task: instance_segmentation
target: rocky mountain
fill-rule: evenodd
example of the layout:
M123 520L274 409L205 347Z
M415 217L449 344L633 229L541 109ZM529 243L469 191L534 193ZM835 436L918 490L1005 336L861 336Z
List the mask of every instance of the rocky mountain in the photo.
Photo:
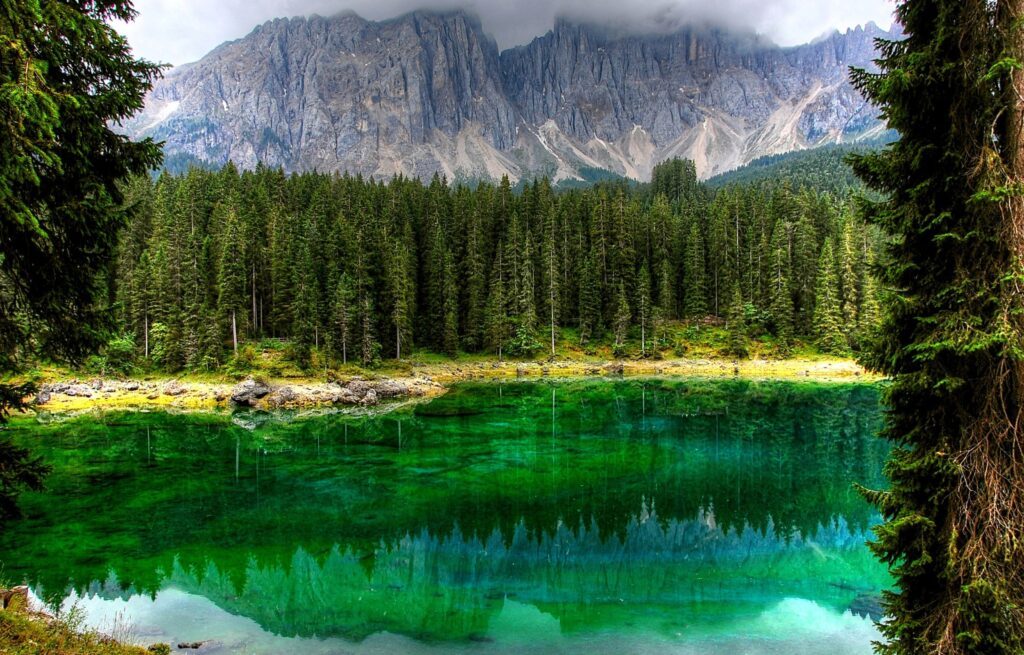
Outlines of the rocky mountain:
M851 86L846 75L849 65L868 66L874 57L874 38L891 36L873 24L793 48L780 48L756 36L696 26L657 36L622 33L608 27L560 20L547 35L502 53L474 15L455 12L414 12L389 21L371 22L349 12L330 17L279 19L260 26L243 39L223 44L196 63L175 68L151 91L144 111L123 127L128 134L163 139L169 161L221 164L229 159L246 168L261 162L289 170L346 171L381 177L399 173L427 177L438 171L453 179L547 174L558 180L576 178L588 169L602 169L645 180L656 162L677 155L695 160L701 176L711 176L769 154L870 137L884 129L874 112Z

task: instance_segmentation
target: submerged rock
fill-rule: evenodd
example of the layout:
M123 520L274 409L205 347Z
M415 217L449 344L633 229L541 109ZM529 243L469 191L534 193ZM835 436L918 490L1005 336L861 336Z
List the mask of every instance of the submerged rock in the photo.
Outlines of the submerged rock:
M237 404L242 405L254 406L256 401L270 394L271 388L265 383L249 378L234 387L231 394L231 401Z

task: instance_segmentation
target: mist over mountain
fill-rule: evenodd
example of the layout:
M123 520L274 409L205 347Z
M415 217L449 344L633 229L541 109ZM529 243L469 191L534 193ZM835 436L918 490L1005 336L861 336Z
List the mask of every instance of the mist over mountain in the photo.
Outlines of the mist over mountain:
M731 169L764 155L873 137L884 129L875 112L849 84L848 66L869 66L875 56L874 39L894 36L872 24L786 49L750 32L711 27L703 23L647 33L565 18L558 20L551 31L525 45L501 51L474 14L458 11L417 11L378 23L349 12L329 17L278 19L261 25L244 38L221 45L198 62L172 69L150 94L144 111L123 127L134 137L151 135L164 142L169 161L221 164L230 159L250 169L260 162L290 170L346 171L380 178L399 173L427 178L438 171L452 180L547 175L559 180L576 178L589 169L604 169L636 179L648 179L654 163L673 156L691 158L704 178Z

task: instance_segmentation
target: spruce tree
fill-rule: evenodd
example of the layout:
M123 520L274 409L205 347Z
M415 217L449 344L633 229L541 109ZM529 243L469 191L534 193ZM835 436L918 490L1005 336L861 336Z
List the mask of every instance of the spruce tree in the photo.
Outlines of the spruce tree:
M787 225L779 221L773 232L769 255L770 267L769 280L769 311L773 330L782 354L788 353L793 336L794 310L790 285L791 273L790 261L788 255Z
M882 44L881 73L855 72L854 82L882 111L901 138L883 151L854 158L855 171L885 199L868 205L868 217L890 235L880 272L893 299L887 302L884 326L866 362L893 379L888 389L885 434L895 445L886 470L892 482L889 491L868 492L885 517L871 546L897 577L894 589L885 595L886 620L881 626L885 641L877 650L891 655L954 654L1018 655L1024 651L1024 452L1020 445L1024 402L1024 334L1021 283L1024 279L1022 101L1024 89L1023 4L1020 0L904 0L896 8L906 39Z
M626 340L632 317L632 313L629 304L624 281L620 281L616 297L613 324L616 350L624 346Z
M652 322L652 308L650 275L646 261L641 269L638 282L636 306L637 319L641 332L641 352L642 356L647 356L647 338L649 333L653 335Z
M745 306L738 282L734 281L729 305L727 313L728 353L734 357L744 359L749 356L747 329L745 317Z
M331 311L334 331L333 348L335 355L341 354L342 364L347 364L349 348L352 338L354 318L357 312L354 306L356 298L353 280L348 273L343 273L340 278L335 288Z
M703 239L696 220L692 220L686 244L686 260L684 266L684 276L683 289L686 317L693 319L702 318L708 314L707 302L706 264L704 254Z
M245 314L248 305L246 293L246 274L244 252L237 210L233 206L225 209L226 215L221 247L218 275L218 300L217 304L222 324L226 324L228 334L232 341L234 355L238 355L238 334L240 329L245 329Z
M600 280L598 270L598 254L592 250L590 254L585 257L581 271L579 289L579 333L581 345L585 345L602 332L602 308L600 292Z
M814 315L813 322L818 345L822 351L830 354L841 355L848 352L848 345L843 329L844 325L840 300L840 289L836 271L836 259L831 239L826 239L819 264Z

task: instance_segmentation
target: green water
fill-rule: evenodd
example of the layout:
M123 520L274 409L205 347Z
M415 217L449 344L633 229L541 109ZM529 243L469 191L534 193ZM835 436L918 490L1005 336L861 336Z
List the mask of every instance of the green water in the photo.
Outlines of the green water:
M380 416L194 415L131 413L15 420L9 433L54 466L45 492L23 496L24 519L2 527L0 557L3 579L30 583L35 595L52 605L76 606L90 626L128 628L139 642L211 640L203 652L576 652L869 653L877 632L871 622L845 611L859 594L878 594L889 578L863 545L877 517L850 485L881 486L886 445L875 437L881 415L877 388L867 385L659 380L462 385L437 400Z

